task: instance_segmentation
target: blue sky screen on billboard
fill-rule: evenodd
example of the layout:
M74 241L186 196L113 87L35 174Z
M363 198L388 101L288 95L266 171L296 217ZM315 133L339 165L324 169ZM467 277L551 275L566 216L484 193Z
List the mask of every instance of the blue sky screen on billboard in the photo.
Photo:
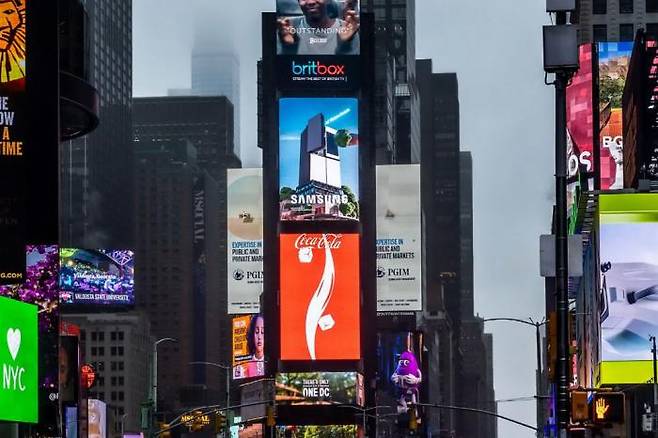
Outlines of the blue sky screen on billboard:
M117 305L121 306L134 304L134 252L129 250L96 250L69 248L60 248L60 297L62 305Z
M359 206L358 195L359 191L358 168L359 150L358 117L358 100L351 98L284 98L279 101L279 130L280 210L281 220L292 221L315 220L359 220Z

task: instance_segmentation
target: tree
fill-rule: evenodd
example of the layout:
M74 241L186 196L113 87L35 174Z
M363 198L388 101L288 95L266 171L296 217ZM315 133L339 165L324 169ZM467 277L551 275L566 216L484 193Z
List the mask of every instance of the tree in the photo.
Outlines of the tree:
M358 218L360 213L358 200L355 195L348 186L343 185L342 190L348 199L347 203L340 204L339 208L342 214L347 217L354 218Z
M285 186L280 189L280 200L285 200L290 199L291 196L296 193L294 189L293 189L289 187Z

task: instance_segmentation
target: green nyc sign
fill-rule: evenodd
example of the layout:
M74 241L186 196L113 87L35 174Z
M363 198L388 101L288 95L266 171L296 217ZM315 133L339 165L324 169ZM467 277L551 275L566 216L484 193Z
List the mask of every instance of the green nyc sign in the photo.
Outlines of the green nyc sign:
M0 421L38 423L38 325L37 306L6 298L0 296Z

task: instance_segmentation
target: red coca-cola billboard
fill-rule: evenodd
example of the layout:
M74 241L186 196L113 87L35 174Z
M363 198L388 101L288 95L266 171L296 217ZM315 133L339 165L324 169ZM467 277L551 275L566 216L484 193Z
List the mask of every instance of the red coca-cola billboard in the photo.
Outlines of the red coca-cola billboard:
M301 234L282 234L280 238L280 302L281 360L360 360L360 310L359 287L359 234L315 234L305 233Z

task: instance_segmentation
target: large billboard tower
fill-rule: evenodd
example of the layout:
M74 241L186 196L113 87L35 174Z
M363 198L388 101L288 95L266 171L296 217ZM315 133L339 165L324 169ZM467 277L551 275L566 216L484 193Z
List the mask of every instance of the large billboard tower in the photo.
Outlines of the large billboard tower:
M360 408L375 405L373 384L376 372L376 251L375 160L372 127L374 64L373 16L360 13L358 1L336 2L322 6L301 6L296 2L277 1L277 13L263 13L263 83L277 85L263 88L263 185L264 291L262 309L268 333L266 345L266 375L276 381L276 426L279 430L302 425L340 428L362 426Z

